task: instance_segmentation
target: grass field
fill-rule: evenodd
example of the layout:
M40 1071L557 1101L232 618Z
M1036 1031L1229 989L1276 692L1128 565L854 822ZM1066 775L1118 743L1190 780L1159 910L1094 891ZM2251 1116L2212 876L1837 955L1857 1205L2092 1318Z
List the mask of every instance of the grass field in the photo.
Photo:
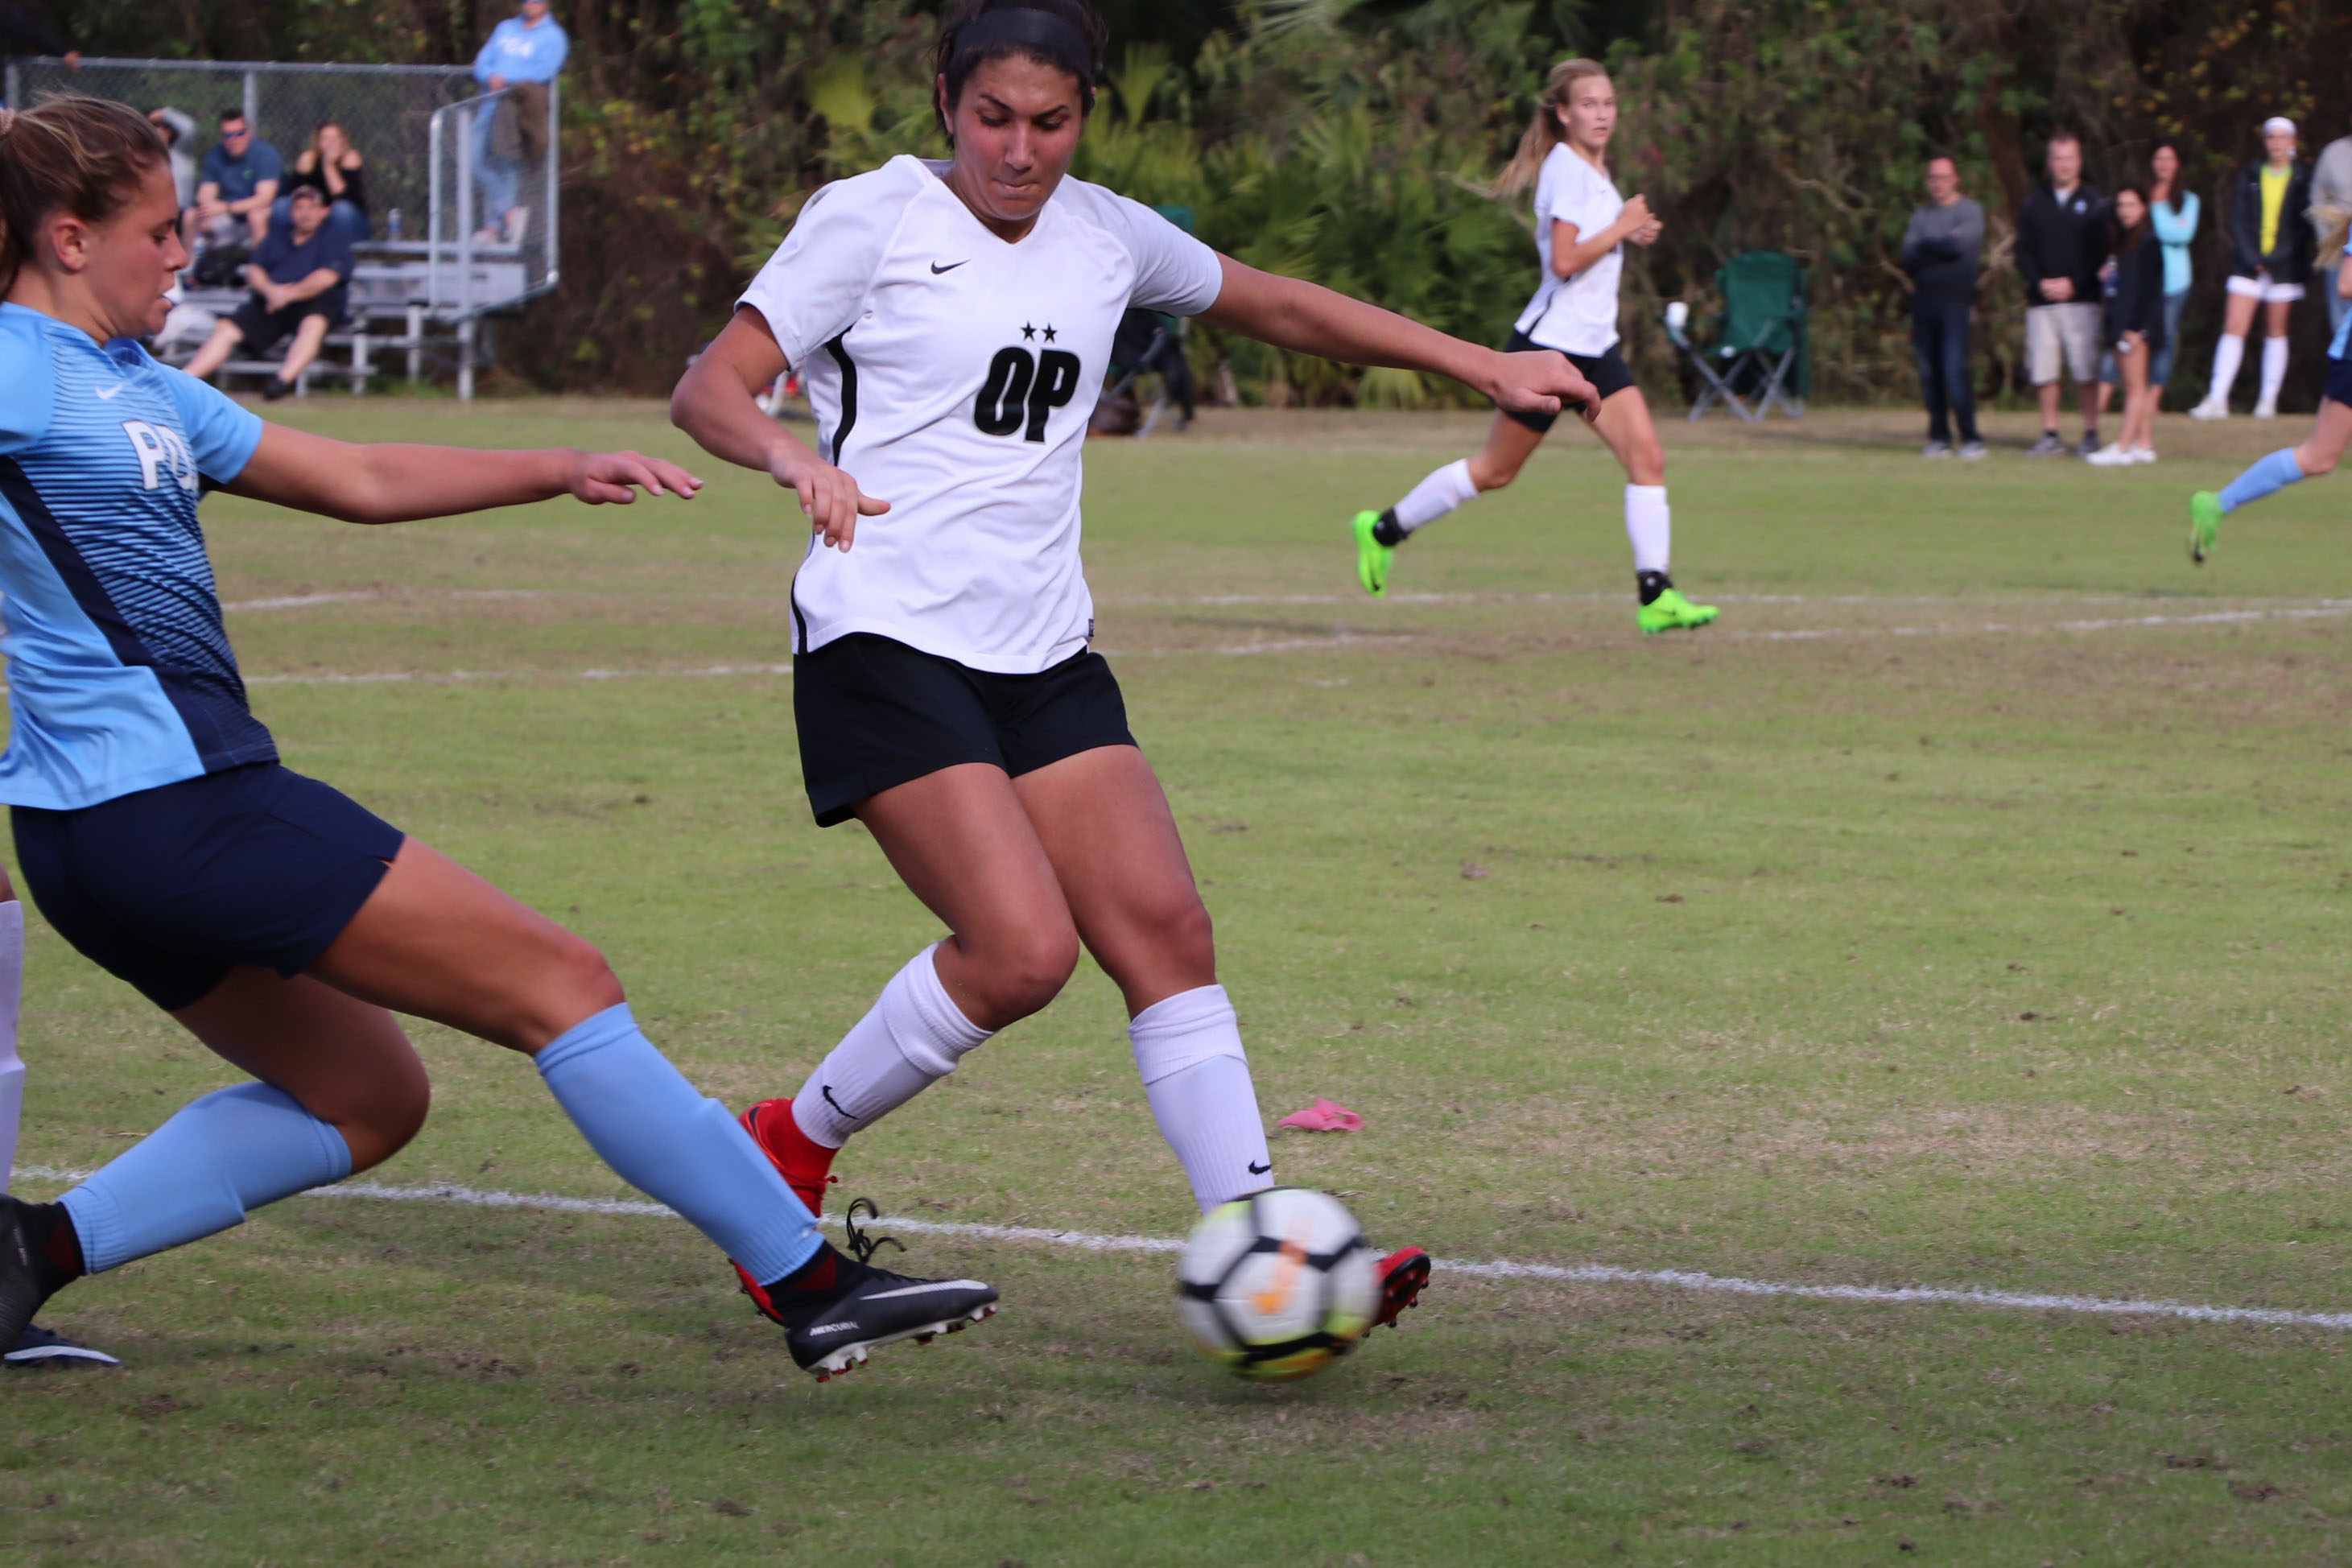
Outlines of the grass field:
M1108 651L1190 838L1269 1116L1328 1094L1365 1114L1363 1133L1276 1138L1279 1175L1342 1192L1381 1242L1416 1240L1444 1258L1699 1271L1791 1284L1958 1287L2326 1312L2352 1309L2347 708L2352 489L2315 483L2233 521L2201 574L2182 554L2183 500L2302 426L2168 427L2164 464L2115 474L1999 451L1983 465L1921 464L1910 415L1668 430L1682 584L1726 615L1696 637L1635 637L1614 468L1575 440L1405 551L1391 603L1356 595L1340 524L1476 438L1466 418L1249 414L1089 455L1089 563ZM0 1561L28 1563L1409 1564L1578 1563L2331 1563L2352 1558L2351 1371L2343 1331L2126 1313L1848 1303L1634 1284L1439 1276L1423 1310L1327 1378L1278 1391L1223 1380L1181 1342L1164 1258L923 1233L910 1266L994 1279L1008 1306L987 1328L820 1389L796 1373L700 1240L667 1218L297 1199L231 1234L74 1288L47 1319L122 1354L124 1372L0 1381ZM785 597L800 540L765 481L714 468L700 500L589 511L569 504L376 532L215 497L206 511L235 637L290 763L325 777L602 943L658 1042L730 1103L790 1089L933 927L859 830L810 826L793 756ZM1132 1079L1116 994L1089 966L1059 1001L850 1151L843 1186L908 1218L1175 1237L1192 1208ZM91 1168L228 1072L36 923L26 1016L29 1164ZM434 1121L378 1181L621 1198L518 1058L420 1026L439 1093ZM339 436L687 448L649 405L314 401L288 418Z

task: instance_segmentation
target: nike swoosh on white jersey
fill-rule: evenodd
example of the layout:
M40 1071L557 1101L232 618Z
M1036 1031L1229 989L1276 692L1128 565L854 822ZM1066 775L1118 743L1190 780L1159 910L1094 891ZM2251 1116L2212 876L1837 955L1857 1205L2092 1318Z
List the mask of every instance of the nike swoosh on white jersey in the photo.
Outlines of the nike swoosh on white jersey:
M94 389L94 395L100 400L110 400L121 391L127 383L119 382L107 386Z

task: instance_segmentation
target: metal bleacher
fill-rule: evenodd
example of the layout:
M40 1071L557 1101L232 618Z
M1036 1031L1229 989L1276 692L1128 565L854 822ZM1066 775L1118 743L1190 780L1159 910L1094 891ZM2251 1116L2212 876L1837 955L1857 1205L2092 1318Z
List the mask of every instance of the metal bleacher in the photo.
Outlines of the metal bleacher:
M340 122L363 157L373 236L357 245L346 318L327 338L327 352L297 383L300 395L320 379L341 380L356 394L395 367L412 382L451 372L460 398L470 399L490 349L491 320L554 288L560 274L559 89L549 83L541 156L516 165L518 202L528 215L516 243L484 236L484 226L501 215L481 214L475 171L477 120L513 92L483 95L467 68L83 58L77 68L56 58L13 58L5 67L6 102L20 107L64 91L113 98L145 111L169 104L196 120L196 155L211 145L217 116L240 110L290 166L320 121ZM195 289L190 272L182 302L219 317L237 308L244 289ZM276 360L229 361L216 379L274 374ZM183 342L162 356L184 363L195 345Z

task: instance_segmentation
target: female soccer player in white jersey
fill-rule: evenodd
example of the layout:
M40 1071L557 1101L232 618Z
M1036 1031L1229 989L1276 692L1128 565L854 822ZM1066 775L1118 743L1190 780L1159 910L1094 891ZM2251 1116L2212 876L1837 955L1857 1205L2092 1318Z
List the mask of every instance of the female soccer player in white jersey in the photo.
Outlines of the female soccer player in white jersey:
M196 519L199 493L211 487L355 522L389 522L572 495L593 504L699 488L682 469L631 453L501 452L342 443L268 425L209 386L154 362L135 341L160 329L184 251L169 163L152 126L121 104L68 97L0 124L0 595L13 730L0 772L23 878L44 916L85 956L135 986L251 1080L201 1097L53 1205L0 1197L0 1343L12 1343L47 1298L71 1280L240 1224L248 1210L383 1163L409 1141L427 1113L426 1076L391 1010L431 1018L530 1056L562 1109L618 1174L677 1209L738 1263L801 1365L824 1375L862 1358L867 1346L985 1316L995 1292L973 1281L911 1281L835 1255L778 1173L720 1104L700 1096L636 1028L618 982L596 950L331 789L282 767L269 733L249 711Z
M1197 316L1300 353L1448 374L1514 408L1546 414L1591 390L1557 354L1496 354L1328 291L1225 259L1139 204L1066 175L1101 77L1103 27L1080 0L968 0L942 27L936 63L938 106L954 156L936 163L908 157L820 190L673 398L673 417L708 449L795 489L814 534L794 586L796 713L805 784L821 825L857 818L950 934L910 961L793 1099L754 1105L744 1120L812 1208L845 1142L954 1068L960 1058L1059 993L1085 944L1122 991L1149 1101L1203 1210L1272 1183L1271 1161L1233 1005L1217 980L1211 929L1160 784L1129 731L1118 685L1089 644L1094 617L1079 560L1080 448L1121 314L1129 307ZM824 434L815 452L759 412L752 396L790 365L806 377ZM1428 1259L1411 1247L1389 1258L1387 1321L1420 1290Z
M1617 118L1616 96L1604 67L1590 59L1570 59L1553 68L1533 121L1496 186L1498 195L1515 194L1535 185L1536 247L1544 279L1515 326L1509 350L1541 349L1563 355L1596 388L1596 397L1581 412L1626 471L1623 511L1636 566L1638 629L1646 634L1701 626L1717 618L1716 607L1693 604L1675 588L1669 573L1670 521L1663 450L1645 401L1620 352L1618 291L1624 243L1654 244L1662 227L1642 195L1621 198L1603 161ZM1353 521L1360 584L1372 595L1384 596L1395 551L1408 536L1483 493L1510 485L1556 421L1551 413L1506 406L1499 408L1486 446L1477 455L1440 468L1384 511L1362 511Z

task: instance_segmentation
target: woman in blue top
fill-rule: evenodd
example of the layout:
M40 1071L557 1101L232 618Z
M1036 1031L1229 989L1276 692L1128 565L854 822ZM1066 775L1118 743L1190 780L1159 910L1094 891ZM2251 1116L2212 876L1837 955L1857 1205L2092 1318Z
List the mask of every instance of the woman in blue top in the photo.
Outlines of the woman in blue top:
M2180 187L2180 154L2171 143L2160 143L2151 153L2148 197L2153 235L2163 247L2163 342L2152 353L2149 375L2151 385L2161 390L2168 383L2175 358L2181 320L2193 278L2189 248L2201 216L2200 196Z
M632 453L509 452L339 442L268 425L212 388L152 359L135 340L160 328L173 276L186 264L166 150L146 121L119 103L67 97L0 123L0 650L6 658L13 732L0 768L23 876L43 915L83 954L137 988L252 1080L200 1098L54 1205L0 1197L0 1345L11 1344L46 1300L72 1279L238 1225L250 1209L381 1163L415 1136L428 1107L425 1073L392 1013L425 1016L532 1057L550 1090L600 1155L623 1177L674 1207L728 1252L802 1366L823 1374L863 1359L867 1347L985 1316L995 1292L972 1281L907 1281L834 1255L796 1197L723 1106L698 1094L635 1028L619 983L595 949L334 791L280 765L271 735L248 709L195 512L209 488L353 521L389 522L572 495L593 504L698 489L683 469Z

